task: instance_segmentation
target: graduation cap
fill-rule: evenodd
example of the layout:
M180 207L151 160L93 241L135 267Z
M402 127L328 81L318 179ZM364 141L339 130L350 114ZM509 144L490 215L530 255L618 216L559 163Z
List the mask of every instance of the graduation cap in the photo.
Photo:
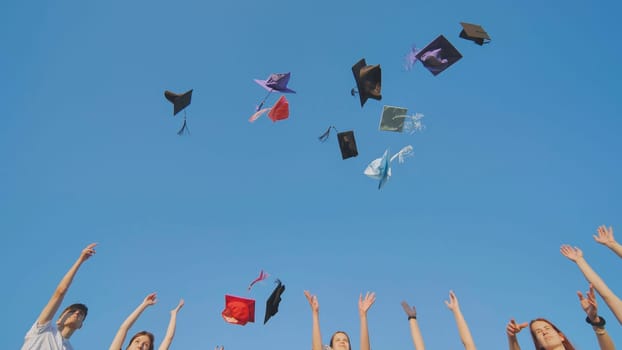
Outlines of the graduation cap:
M358 156L358 152L356 143L353 131L344 131L346 132L341 132L337 134L338 141L342 156L344 160L349 158Z
M275 91L283 93L297 93L293 90L288 88L287 85L291 76L291 72L285 73L274 73L269 76L266 80L254 79L254 81L268 91L268 93L256 108L256 112L260 110L271 93Z
M265 314L264 323L265 325L268 320L278 312L278 307L281 301L281 296L285 290L285 285L283 285L281 281L277 279L276 282L278 283L268 299L267 298Z
M381 100L381 70L380 65L367 65L364 58L351 67L356 82L357 90L353 89L351 91L351 95L354 96L358 92L361 105L362 108L369 97L376 100Z
M412 134L415 130L420 130L424 127L420 119L423 118L423 114L417 113L414 115L407 115L408 109L401 107L390 106L384 105L380 120L379 130L385 131L400 132L407 131Z
M277 102L271 107L262 109L256 112L249 118L249 122L253 122L265 113L268 112L268 117L274 122L281 120L287 119L289 116L289 104L285 96L281 96Z
M421 61L425 68L429 70L434 76L438 75L463 57L460 53L443 35L439 35L436 39L420 50L416 53L415 58L420 61Z
M229 323L234 324L240 325L244 325L249 322L253 323L255 314L255 300L229 295L225 295L225 308L221 314L224 320Z
M358 156L358 152L354 135L354 131L346 131L344 132L338 132L337 137L343 160L349 158ZM317 138L322 142L325 142L328 138L330 134L331 129L334 129L336 133L337 129L333 126L330 126L322 135Z
M390 157L389 156L389 149L385 150L384 155L380 158L375 159L371 162L369 164L364 171L364 174L371 178L375 179L379 181L378 189L381 189L391 176L391 162L397 158L401 164L404 162L405 157L411 155L413 151L413 147L409 145L400 150L399 152Z
M174 116L187 107L191 102L192 95L193 89L181 94L176 93L166 90L164 93L165 98L173 104L174 108ZM178 135L182 135L187 130L186 115L184 110L184 121L182 127L178 132Z
M271 92L276 91L283 93L295 93L295 91L288 88L287 85L291 76L291 72L285 73L274 73L269 76L268 79L264 80L254 79L254 81L265 89Z
M490 42L491 39L484 29L479 25L462 22L460 22L463 28L458 37L468 40L470 40L477 44L481 46Z

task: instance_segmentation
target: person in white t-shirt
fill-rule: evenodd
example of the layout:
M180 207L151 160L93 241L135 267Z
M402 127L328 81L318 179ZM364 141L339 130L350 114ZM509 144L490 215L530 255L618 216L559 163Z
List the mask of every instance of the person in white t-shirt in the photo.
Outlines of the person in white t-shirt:
M54 325L52 321L62 302L80 266L95 253L95 249L96 243L92 243L83 249L79 257L60 282L49 301L42 311L37 320L27 333L21 350L73 350L69 340L75 331L81 328L88 311L86 305L82 304L73 304L64 309L57 321Z

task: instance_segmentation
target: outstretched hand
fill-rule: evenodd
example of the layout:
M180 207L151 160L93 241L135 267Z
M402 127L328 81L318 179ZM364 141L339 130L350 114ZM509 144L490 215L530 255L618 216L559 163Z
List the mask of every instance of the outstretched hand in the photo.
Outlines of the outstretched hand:
M583 257L583 252L577 247L572 247L569 245L562 245L560 249L561 254L568 258L570 260L574 262Z
M180 299L180 300L178 304L175 308L171 310L171 314L177 314L179 311L184 305L185 304L184 299Z
M514 319L511 319L506 328L506 332L509 337L515 337L522 329L527 328L529 324L526 322L518 324L516 322Z
M611 226L608 228L604 225L602 225L598 227L597 231L598 235L593 235L595 241L599 243L608 247L609 247L616 243L615 238L614 240L613 230Z
M313 312L319 312L319 303L317 297L317 296L311 294L309 291L305 290L304 293L310 305Z
M401 304L405 312L408 316L409 318L412 317L416 318L416 313L417 315L416 309L414 305L411 307L406 301L402 301Z
M155 292L146 296L143 301L142 304L146 306L151 306L157 303L157 296Z
M452 311L456 311L459 310L459 305L458 300L453 291L450 291L449 294L450 299L449 301L445 301L446 306Z
M94 249L97 244L98 243L92 243L82 250L79 260L82 262L86 261L88 259L96 253L95 249Z
M362 294L360 294L359 299L359 311L360 315L365 315L371 306L372 306L375 301L375 293L371 292L367 292L364 298L363 298Z
M593 285L591 283L585 297L579 290L577 293L581 306L586 313L589 319L593 321L598 317L598 308Z

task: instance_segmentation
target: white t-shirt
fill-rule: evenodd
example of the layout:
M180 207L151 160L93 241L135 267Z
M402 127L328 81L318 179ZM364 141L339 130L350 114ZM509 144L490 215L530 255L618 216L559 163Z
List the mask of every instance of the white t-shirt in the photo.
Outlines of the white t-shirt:
M26 334L24 343L21 350L74 350L68 339L64 339L55 325L54 326L51 321L38 326L37 321Z

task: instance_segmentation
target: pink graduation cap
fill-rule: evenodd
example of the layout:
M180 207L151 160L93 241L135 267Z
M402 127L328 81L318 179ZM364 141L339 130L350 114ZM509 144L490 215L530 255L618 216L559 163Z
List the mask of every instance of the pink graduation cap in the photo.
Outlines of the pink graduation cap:
M421 61L424 67L430 71L435 76L439 74L448 68L463 57L460 53L443 35L439 35L437 38L422 49L417 51L414 55L409 54L408 58Z
M276 91L283 93L296 93L295 91L288 88L287 85L291 76L291 72L285 73L274 73L269 76L268 79L264 80L254 79L255 82L267 90L271 92Z
M287 119L289 116L289 104L285 96L281 96L277 102L271 107L262 109L256 112L249 118L249 122L253 122L267 112L268 112L268 117L274 122L281 120Z

